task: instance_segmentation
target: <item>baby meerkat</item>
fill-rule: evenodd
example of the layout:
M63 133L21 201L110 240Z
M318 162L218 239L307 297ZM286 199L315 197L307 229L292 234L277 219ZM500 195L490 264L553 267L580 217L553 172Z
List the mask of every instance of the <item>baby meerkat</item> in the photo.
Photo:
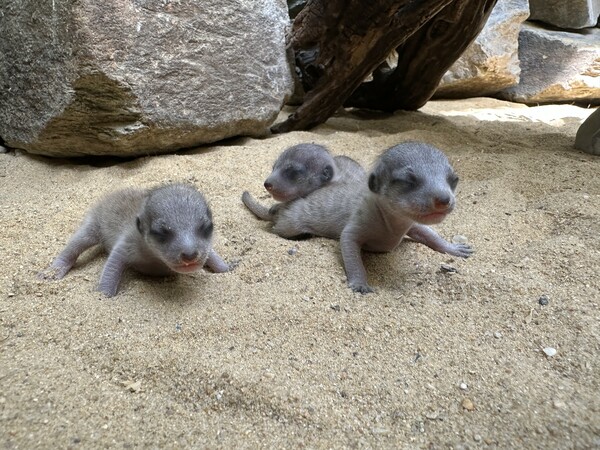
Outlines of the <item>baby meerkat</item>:
M456 244L448 242L427 225L440 224L455 207L455 192L459 179L443 152L430 145L417 142L406 142L390 148L379 157L368 179L368 190L365 189L357 208L355 208L340 234L341 250L349 286L355 291L363 293L373 292L367 281L366 272L360 255L361 249L373 252L387 252L396 248L405 235L439 252L465 258L469 257L474 250L467 244Z
M406 142L388 149L377 160L369 178L360 176L347 182L330 183L306 196L281 205L275 209L267 210L267 219L274 222L273 231L282 237L291 238L307 235L321 236L340 240L342 255L349 286L355 291L363 293L372 292L361 257L361 249L373 252L386 252L395 249L405 235L439 252L466 258L474 252L468 244L453 244L443 239L429 225L440 223L455 207L454 191L458 182L458 178L443 152L430 145L418 142Z
M264 182L264 187L276 201L285 202L304 196L328 183L336 176L334 159L325 146L316 144L302 143L290 147L282 152L275 162L271 173Z
M272 220L274 214L283 204L306 196L312 192L331 183L335 183L341 180L345 182L352 179L361 180L366 177L366 172L357 162L345 156L337 156L333 157L325 147L317 144L297 144L285 150L276 160L271 173L264 182L264 186L274 199L280 202L276 204L270 209L260 204L246 191L242 194L242 200L246 207L262 220Z
M218 274L231 269L211 247L213 228L212 214L203 195L192 186L176 183L145 190L129 188L110 193L93 206L65 248L40 277L48 279L61 279L68 273L81 253L99 243L109 254L101 276L98 290L110 297L116 295L123 271L129 267L145 274L163 276L174 273L189 273L199 270L205 265Z

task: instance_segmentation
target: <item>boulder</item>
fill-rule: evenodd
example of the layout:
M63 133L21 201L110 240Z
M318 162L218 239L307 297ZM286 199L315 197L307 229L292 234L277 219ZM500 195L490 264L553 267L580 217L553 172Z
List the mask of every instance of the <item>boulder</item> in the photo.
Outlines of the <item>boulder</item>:
M595 104L600 103L600 29L595 28L574 32L548 30L532 23L525 23L522 29L519 40L519 58L521 62L521 74L519 84L501 92L498 96L508 100L526 103L542 103L574 101Z
M200 2L188 0L108 0L101 2L89 0L69 1L7 2L0 16L0 27L3 31L0 44L0 137L8 146L51 156L104 155L126 156L168 152L239 135L263 135L275 118L293 86L285 45L285 30L290 20L284 0L204 0Z
M562 28L567 28L578 29L588 27L594 27L598 22L600 14L600 0L529 0L531 12L530 20L537 20Z
M588 153L600 156L600 108L594 111L580 126L576 134L575 147L587 153Z
M521 25L527 18L529 14L528 4L527 0L498 0L484 28L477 38L453 65L444 76L436 92L435 97L459 98L490 95L518 83L520 70L518 56L518 38Z

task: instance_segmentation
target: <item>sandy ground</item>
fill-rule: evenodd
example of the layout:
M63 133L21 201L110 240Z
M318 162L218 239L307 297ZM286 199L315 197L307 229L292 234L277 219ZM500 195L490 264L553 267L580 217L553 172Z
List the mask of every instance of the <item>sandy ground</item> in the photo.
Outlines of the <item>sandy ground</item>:
M100 161L94 164L34 157L19 153L0 154L0 255L0 445L4 448L299 448L505 448L584 449L600 447L600 159L572 149L576 128L591 111L570 106L529 108L487 99L430 103L420 112L381 116L344 112L311 132L297 132L262 140L240 139L176 155L142 158L127 162ZM327 145L333 153L349 155L367 166L387 147L408 139L423 140L445 149L460 177L457 210L437 228L443 236L466 235L477 251L470 260L457 260L410 241L388 254L367 254L364 259L374 294L362 296L346 288L338 242L321 238L295 242L275 236L243 207L239 197L244 188L269 203L261 185L277 155L287 146L306 141ZM104 193L125 186L150 186L171 181L191 181L208 196L215 217L215 248L227 261L241 260L230 274L203 273L159 279L128 273L116 298L106 299L94 291L106 256L91 250L61 282L41 282L35 276L60 251L92 202ZM459 271L450 275L439 270L443 262ZM545 346L558 350L554 358L544 355ZM539 305L544 294L550 303Z

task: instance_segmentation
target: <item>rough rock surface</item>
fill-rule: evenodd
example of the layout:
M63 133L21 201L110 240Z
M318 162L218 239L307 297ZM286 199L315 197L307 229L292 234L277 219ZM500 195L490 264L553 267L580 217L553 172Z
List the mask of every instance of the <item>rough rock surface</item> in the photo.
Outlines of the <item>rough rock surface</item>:
M548 24L563 28L572 28L576 29L596 26L600 15L600 0L529 0L532 20L538 20Z
M595 28L579 32L551 31L527 22L522 29L519 40L519 58L521 62L521 75L519 84L500 93L500 97L513 101L528 103L540 103L573 101L588 102L594 104L600 103L600 36L600 29Z
M527 18L529 14L528 4L527 0L499 0L480 35L454 64L444 76L436 93L436 97L455 97L484 96L492 94L518 83L520 70L518 56L518 38L521 25Z
M0 27L3 31L0 45L0 136L9 147L21 148L33 153L60 156L112 154L121 156L168 152L237 135L261 135L276 117L285 99L291 92L292 81L285 51L285 28L289 20L285 2L278 0L217 1L113 0L98 3L90 0L76 2L29 2L24 6L8 2L0 18Z
M600 155L600 108L594 111L580 126L576 134L575 147L587 153L596 155Z

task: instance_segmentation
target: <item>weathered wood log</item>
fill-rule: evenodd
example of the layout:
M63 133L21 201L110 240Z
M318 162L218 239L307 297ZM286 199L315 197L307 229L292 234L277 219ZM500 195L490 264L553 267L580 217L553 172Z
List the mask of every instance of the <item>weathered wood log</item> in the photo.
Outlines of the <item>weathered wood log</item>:
M383 67L373 72L373 81L359 86L345 103L345 106L351 106L385 111L406 110L415 110L423 106L434 94L444 74L480 33L488 18L497 0L455 0L434 17L397 48L398 60L396 68L392 70Z
M272 132L283 132L310 128L326 121L350 96L360 86L364 79L378 67L394 49L400 47L415 33L450 4L455 4L449 18L458 11L462 12L458 17L469 16L465 12L470 6L480 12L482 5L494 4L496 0L374 0L370 2L359 0L310 0L294 21L290 42L296 56L296 62L306 94L302 105L285 121L272 127ZM455 33L459 26L447 26L445 20L435 21L441 25L427 27L428 32L424 36L431 41L440 42L448 38L447 33ZM429 48L425 47L418 61L425 61L432 56ZM371 86L375 88L388 79L380 72L376 72L378 84ZM413 89L418 89L419 77L406 82ZM410 44L404 52L408 55L417 50L416 44ZM481 29L487 17L480 14L481 24L477 31ZM422 37L417 41L427 46L428 40ZM448 67L459 57L462 50L450 62ZM465 33L460 32L456 40L460 41ZM402 62L406 65L406 58L402 55ZM389 88L389 82L384 85Z

